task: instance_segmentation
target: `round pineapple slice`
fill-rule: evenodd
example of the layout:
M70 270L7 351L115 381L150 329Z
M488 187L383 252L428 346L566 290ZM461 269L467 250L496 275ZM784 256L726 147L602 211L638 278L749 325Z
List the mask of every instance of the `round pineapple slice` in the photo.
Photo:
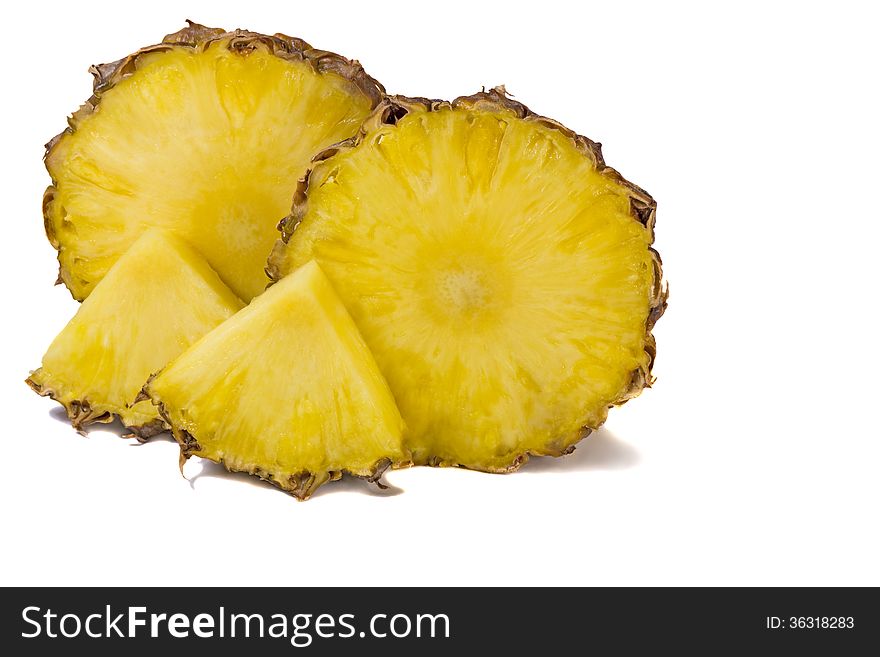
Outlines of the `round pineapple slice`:
M113 264L149 225L169 229L196 247L222 279L245 302L261 292L269 281L264 273L265 259L275 240L277 221L288 212L290 197L315 152L352 135L385 94L381 85L367 75L359 64L284 35L267 36L243 31L227 32L190 23L187 28L114 63L93 67L94 94L70 120L70 127L47 145L46 164L53 181L43 198L46 233L59 253L60 277L77 300L84 300Z
M651 329L666 306L659 257L652 248L655 201L604 164L599 145L512 101L501 88L448 102L396 97L382 104L365 124L361 134L320 154L295 195L292 214L281 223L282 236L269 259L269 275L277 280L311 259L317 260L350 311L392 389L408 428L407 441L416 463L461 466L495 472L513 471L531 455L562 455L605 420L609 406L622 403L650 384L655 347Z

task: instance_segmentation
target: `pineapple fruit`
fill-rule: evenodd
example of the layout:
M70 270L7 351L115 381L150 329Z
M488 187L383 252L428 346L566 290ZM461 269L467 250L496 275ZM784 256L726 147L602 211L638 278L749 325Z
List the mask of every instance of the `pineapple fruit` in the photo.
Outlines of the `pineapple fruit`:
M353 134L385 92L358 64L285 35L266 36L240 30L228 33L191 23L187 28L114 63L93 67L94 94L69 120L70 127L48 144L45 161L53 182L44 195L44 219L47 235L58 252L60 278L78 301L86 298L115 262L149 225L167 228L197 247L224 282L246 302L266 288L265 259L277 236L274 225L287 212L293 190L315 152Z
M181 464L193 454L225 465L229 470L253 473L304 500L318 487L346 472L376 482L386 467L404 465L408 458L401 445L403 424L390 390L355 325L318 265L312 261L270 288L233 317L209 333L150 380L143 391L157 404L181 446Z
M415 463L460 466L493 472L511 472L531 455L560 455L605 421L609 406L624 402L650 384L655 347L651 329L666 306L659 257L653 248L654 199L604 164L599 145L509 99L502 87L450 102L395 97L380 104L359 135L320 154L295 195L292 213L280 226L283 235L271 255L267 271L277 281L312 259L317 261L346 305L390 386L408 428L406 441ZM198 384L188 378L182 387L189 392Z
M27 381L37 392L62 402L75 428L117 417L142 439L169 427L181 448L181 466L193 454L259 476L302 499L345 472L377 482L387 467L417 464L460 466L492 472L514 471L532 455L563 455L606 419L609 407L626 402L651 384L655 347L651 329L667 307L660 260L652 246L656 205L652 197L606 166L598 144L510 99L502 87L447 102L391 96L356 63L288 36L214 29L193 24L117 62L93 67L94 93L46 148L45 163L53 181L42 199L46 234L58 252L59 278L83 304Z
M141 439L166 428L150 402L134 402L148 378L202 336L238 311L244 305L225 285L197 252L178 238L155 227L146 231L110 269L48 349L38 370L32 372L27 382L39 394L51 397L62 404L75 428L82 430L90 422L110 422L115 415Z

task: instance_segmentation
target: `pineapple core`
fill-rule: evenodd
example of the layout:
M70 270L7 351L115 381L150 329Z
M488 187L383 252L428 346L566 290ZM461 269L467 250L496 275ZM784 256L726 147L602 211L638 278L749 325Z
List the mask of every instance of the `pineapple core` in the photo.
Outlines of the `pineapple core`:
M566 132L540 121L521 118L503 108L447 106L430 110L413 108L395 123L370 130L354 148L344 148L315 166L309 177L300 223L285 242L278 242L269 263L275 277L316 258L351 313L391 387L408 428L406 439L415 462L465 466L488 471L508 471L530 454L561 454L605 419L609 405L625 399L637 371L649 372L652 347L646 326L655 296L655 258L651 230L632 215L632 188L598 166Z
M374 102L352 82L331 71L319 72L305 60L275 56L261 40L251 41L250 48L230 49L228 37L203 48L174 47L137 56L137 70L100 94L99 110L74 122L75 130L64 135L48 152L46 163L54 185L47 193L46 228L58 246L61 277L76 299L84 299L147 225L169 228L196 247L226 284L246 302L266 288L265 259L277 236L275 225L288 212L293 191L314 153L355 133Z
M28 383L42 394L51 396L64 405L77 429L91 421L109 421L115 415L136 433L146 436L164 427L154 406L147 401L134 402L146 380L199 338L238 311L243 305L197 252L179 239L159 229L149 229L114 265L45 353L41 368L31 374Z
M161 408L182 448L182 456L196 455L224 464L228 469L256 474L303 499L324 482L337 478L344 472L367 478L377 478L385 467L407 461L401 445L403 423L387 385L355 325L317 264L309 263L253 300L250 305L199 341L152 380L145 390Z

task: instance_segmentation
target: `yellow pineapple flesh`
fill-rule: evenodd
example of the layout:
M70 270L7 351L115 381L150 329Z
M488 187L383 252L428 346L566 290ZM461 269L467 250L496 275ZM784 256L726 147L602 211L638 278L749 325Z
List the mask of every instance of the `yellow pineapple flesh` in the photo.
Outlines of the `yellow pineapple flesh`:
M319 155L307 180L303 182L269 263L269 274L278 280L312 258L318 261L354 318L392 390L408 428L406 440L416 463L455 465L496 472L513 470L530 455L560 455L606 419L608 408L637 394L649 381L655 346L649 331L665 306L659 258L652 248L654 201L604 165L597 145L507 99L501 89L448 103L399 98L377 110L356 142Z
M96 94L71 118L71 127L48 145L46 164L53 181L43 200L47 234L59 252L60 278L78 300L86 297L116 261L149 225L170 229L196 247L226 283L245 302L262 291L269 282L264 273L265 259L277 236L275 225L287 212L293 190L315 152L353 134L381 96L381 86L366 75L360 65L281 34L271 37L240 31L229 33L194 25L116 63L94 68Z
M138 436L146 437L165 428L154 406L147 401L134 402L147 379L206 333L231 316L242 307L242 303L192 247L170 234L154 228L149 230L118 260L52 343L43 358L41 368L31 373L28 383L40 394L50 396L64 405L74 426L79 430L91 422L112 420L115 415Z
M311 262L273 286L251 304L195 344L149 382L145 390L161 410L181 446L181 459L196 455L225 465L228 469L255 474L304 500L324 482L339 478L344 471L376 482L386 467L408 462L401 445L403 424L389 388L354 323L317 264Z

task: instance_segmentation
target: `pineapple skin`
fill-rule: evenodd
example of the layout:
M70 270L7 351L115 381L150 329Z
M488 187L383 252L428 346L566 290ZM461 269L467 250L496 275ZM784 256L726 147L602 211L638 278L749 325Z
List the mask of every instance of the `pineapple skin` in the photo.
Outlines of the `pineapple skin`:
M55 283L65 285L75 300L83 302L98 281L81 279L73 269L70 248L60 236L62 227L68 222L63 208L57 207L58 184L49 168L49 163L68 137L74 134L81 123L99 110L103 96L121 82L135 73L141 63L157 53L178 49L201 51L213 47L224 47L239 53L246 54L258 47L264 48L274 56L284 60L306 62L316 73L336 75L353 84L374 109L385 97L385 90L381 83L369 76L360 64L335 53L314 48L302 39L279 33L271 36L240 29L228 31L222 28L211 28L187 20L187 27L164 37L161 43L145 47L117 61L90 66L89 72L93 77L93 94L67 119L68 126L46 144L43 159L52 181L43 194L42 209L45 235L58 254L58 274ZM241 298L248 302L250 296L226 281Z
M503 85L489 90L447 101L397 95L387 97L364 123L358 135L343 141L315 155L310 169L298 184L293 200L291 212L277 225L281 235L268 259L266 271L274 282L288 274L290 267L287 257L287 245L307 215L310 177L323 162L342 152L355 148L385 126L393 125L407 114L451 109L480 110L488 112L506 111L523 120L530 121L559 132L571 141L577 149L593 162L596 171L627 190L630 202L630 216L648 232L649 244L653 244L657 202L644 190L627 180L616 170L606 165L599 143L576 133L555 120L536 114L525 105L511 99ZM609 408L621 405L636 397L654 382L652 370L656 354L656 342L652 333L653 327L667 309L669 289L663 278L662 260L655 248L648 246L653 276L648 311L644 326L644 358L641 364L630 372L626 383L611 403L596 414L593 421L571 434L558 436L538 449L528 449L504 459L493 458L479 463L464 463L455 458L417 452L413 447L413 463L441 467L459 467L500 474L517 471L532 456L561 456L571 453L579 442L605 423Z

